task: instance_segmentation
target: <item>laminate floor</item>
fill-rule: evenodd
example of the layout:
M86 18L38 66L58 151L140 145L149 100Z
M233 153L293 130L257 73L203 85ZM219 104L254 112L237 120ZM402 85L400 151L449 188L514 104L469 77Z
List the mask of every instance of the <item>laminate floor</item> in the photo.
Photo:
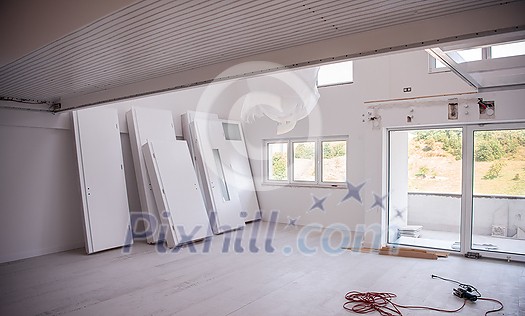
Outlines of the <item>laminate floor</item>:
M324 231L314 227L297 227L258 222L249 224L245 229L212 237L206 241L167 252L160 246L137 242L128 250L116 249L87 256L79 249L7 263L0 264L0 315L254 315L354 315L342 308L345 293L352 290L361 291L391 292L396 294L395 302L410 305L424 305L452 309L461 305L462 301L451 294L455 284L431 278L433 274L475 285L485 297L497 298L503 302L504 310L490 315L525 315L525 264L486 259L476 260L455 256L433 260L397 257L355 252L339 249L342 243L352 242L351 238L343 241L343 234ZM480 301L468 304L458 315L481 315L498 305ZM403 315L445 315L438 312L403 310Z

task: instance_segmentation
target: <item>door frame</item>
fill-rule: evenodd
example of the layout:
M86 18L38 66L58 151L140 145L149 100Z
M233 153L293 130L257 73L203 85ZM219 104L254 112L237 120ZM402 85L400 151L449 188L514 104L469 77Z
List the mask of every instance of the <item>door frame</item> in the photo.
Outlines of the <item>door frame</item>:
M520 254L472 249L473 207L474 143L474 132L482 130L500 130L521 129L525 128L523 122L501 123L503 122L490 122L482 124L476 123L471 123L439 125L404 126L398 127L385 128L386 137L385 158L386 163L384 177L386 182L384 186L386 194L390 195L390 132L395 131L404 131L434 129L462 128L462 172L461 195L460 247L458 252L452 251L455 253L464 255L470 252L478 253L484 257L525 262L525 254ZM396 245L388 241L388 236L390 228L390 197L388 197L386 203L385 221L386 225L383 231L384 235L383 241L387 244ZM422 248L417 246L400 245L406 247ZM422 247L424 248L433 249L429 247Z
M462 255L468 252L478 253L484 257L503 259L509 261L525 261L525 252L521 254L476 249L472 249L472 234L474 217L473 200L474 195L473 191L474 179L474 131L481 131L504 130L521 129L525 129L524 123L489 123L487 124L473 124L465 125L463 131L463 181L462 185L463 193L462 207L461 250ZM470 167L465 168L468 164L470 161ZM524 245L525 247L525 240L523 240Z

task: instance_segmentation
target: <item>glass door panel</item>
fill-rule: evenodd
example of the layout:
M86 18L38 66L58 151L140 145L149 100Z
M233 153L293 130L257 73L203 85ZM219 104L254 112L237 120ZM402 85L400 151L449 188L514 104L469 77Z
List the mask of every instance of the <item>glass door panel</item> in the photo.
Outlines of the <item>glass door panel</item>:
M525 254L525 128L512 129L474 130L473 135L474 154L473 159L473 186L472 209L471 249L492 252L497 252L521 255Z
M460 238L462 195L462 128L447 128L445 129L406 130L389 131L389 166L388 223L389 230L388 237L388 243L421 247L443 249L450 251L460 251Z

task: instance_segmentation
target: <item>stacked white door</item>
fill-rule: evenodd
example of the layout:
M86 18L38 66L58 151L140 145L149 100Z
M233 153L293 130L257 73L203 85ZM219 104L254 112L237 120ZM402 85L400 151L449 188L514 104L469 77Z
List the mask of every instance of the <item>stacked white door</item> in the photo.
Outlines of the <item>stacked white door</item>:
M85 239L87 253L91 253L130 244L133 242L132 237L124 171L117 112L113 109L89 109L73 112L76 147L82 196Z
M211 201L210 193L208 187L206 176L201 163L197 161L197 156L198 154L196 149L198 140L192 133L193 133L191 126L196 117L201 119L216 120L219 118L216 114L191 111L189 111L181 115L182 131L184 139L187 141L191 157L197 177L203 196L206 208L208 209L212 208Z
M222 127L221 123L217 120L209 120L196 118L190 125L191 134L193 138L194 155L196 168L200 169L200 174L206 177L201 182L207 209L210 218L210 222L215 233L219 233L243 227L245 223L242 212L239 196L234 184L235 180L235 175L232 168L231 159L231 153L225 145Z
M161 232L165 235L165 241L170 248L189 242L199 240L211 235L209 222L201 192L193 166L186 141L174 141L170 142L158 141L151 141L143 146L144 157L157 206L162 222Z
M261 218L260 210L250 165L246 148L245 141L240 122L229 120L219 120L222 125L225 145L230 155L230 161L236 179L233 184L238 192L241 206L244 213L244 218L245 222L257 220Z
M171 111L137 107L131 109L127 114L127 121L130 138L133 159L139 194L140 203L145 220L150 224L145 226L150 227L146 234L148 243L157 243L159 238L161 219L158 211L144 159L141 147L149 141L175 141L176 138Z

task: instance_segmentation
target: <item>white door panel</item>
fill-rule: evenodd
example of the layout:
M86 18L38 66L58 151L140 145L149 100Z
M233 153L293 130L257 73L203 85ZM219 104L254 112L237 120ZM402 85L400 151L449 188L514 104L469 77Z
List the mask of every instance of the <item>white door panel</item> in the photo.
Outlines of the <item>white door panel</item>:
M202 239L211 235L208 218L202 196L186 142L182 141L167 142L161 141L151 141L143 146L144 157L152 185L157 206L163 225L168 247L173 248L180 244Z
M155 243L159 241L159 226L161 222L150 183L141 147L149 141L175 141L176 138L171 111L136 107L130 110L127 114L127 121L130 137L132 153L142 212L149 223L150 231L146 233L148 243Z
M193 133L196 137L196 149L198 167L202 168L207 179L206 184L209 194L206 198L208 203L207 207L213 229L215 233L220 233L245 226L244 225L244 220L241 216L242 209L238 194L233 184L235 181L235 176L232 169L230 153L224 145L222 127L219 121L205 120L201 120L197 119L192 123Z
M132 243L129 212L121 146L117 112L111 109L91 109L73 112L76 145L83 202L83 208L86 242L86 252L91 253Z
M243 211L246 212L244 220L247 222L260 219L260 210L252 174L247 152L243 133L240 122L236 121L220 120L222 126L225 146L230 154L230 161L235 178L234 184L238 192L241 205Z

